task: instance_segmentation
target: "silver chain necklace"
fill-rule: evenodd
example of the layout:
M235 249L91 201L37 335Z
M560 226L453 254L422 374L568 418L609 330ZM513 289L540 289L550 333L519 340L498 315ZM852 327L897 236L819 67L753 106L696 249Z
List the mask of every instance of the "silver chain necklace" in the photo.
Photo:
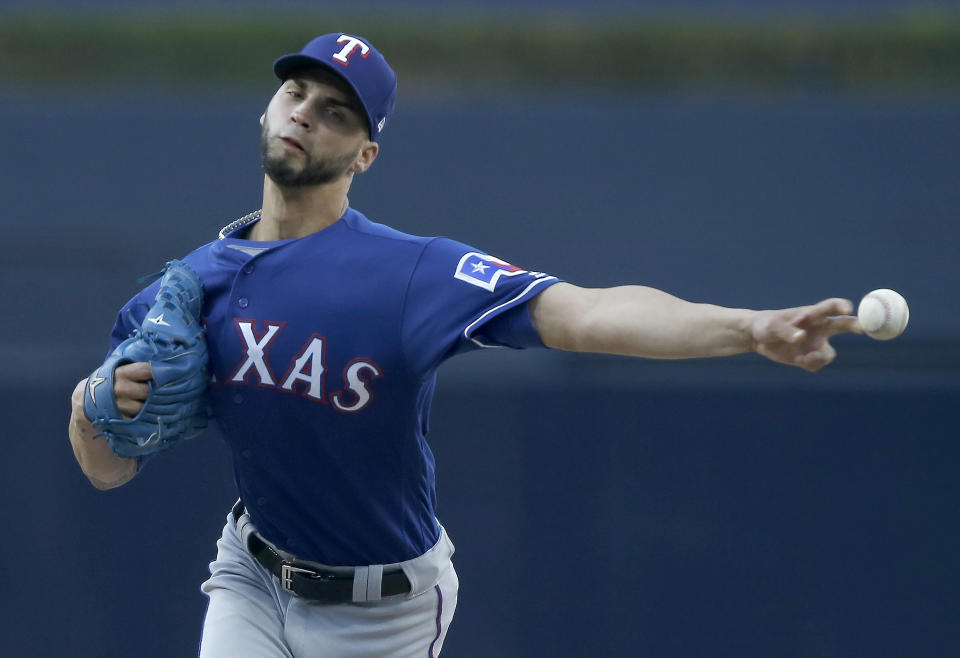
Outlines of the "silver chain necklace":
M235 220L219 230L218 239L223 240L230 233L240 227L257 220L261 215L261 210L257 210Z

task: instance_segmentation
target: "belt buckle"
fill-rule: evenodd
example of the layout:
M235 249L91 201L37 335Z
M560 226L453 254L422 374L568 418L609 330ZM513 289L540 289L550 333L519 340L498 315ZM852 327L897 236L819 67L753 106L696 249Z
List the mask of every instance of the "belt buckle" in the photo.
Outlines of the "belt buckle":
M316 572L311 570L298 567L285 563L281 564L281 584L283 589L290 593L294 593L292 588L293 582L292 578L294 573L299 573L312 578L317 578L321 575Z

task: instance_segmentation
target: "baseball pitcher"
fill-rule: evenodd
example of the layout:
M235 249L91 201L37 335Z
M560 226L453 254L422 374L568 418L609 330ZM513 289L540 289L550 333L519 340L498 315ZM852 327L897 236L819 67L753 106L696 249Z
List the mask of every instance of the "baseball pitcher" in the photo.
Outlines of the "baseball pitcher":
M445 238L411 236L370 219L347 202L351 181L374 165L396 104L397 78L381 53L362 37L335 32L315 38L298 53L280 57L272 66L281 83L262 116L263 208L227 225L208 243L165 267L159 279L132 297L117 315L107 359L74 390L69 437L80 467L95 486L105 490L129 482L152 456L198 434L212 417L231 450L240 500L230 509L204 591L209 598L199 654L205 658L263 657L432 658L440 653L457 604L458 579L452 563L453 543L436 517L435 462L428 443L430 410L438 366L457 354L490 347L558 349L657 358L712 357L754 351L780 363L817 371L835 358L828 338L840 332L860 332L850 301L832 298L807 307L758 312L691 303L642 285L587 290L542 272L526 271L478 248Z

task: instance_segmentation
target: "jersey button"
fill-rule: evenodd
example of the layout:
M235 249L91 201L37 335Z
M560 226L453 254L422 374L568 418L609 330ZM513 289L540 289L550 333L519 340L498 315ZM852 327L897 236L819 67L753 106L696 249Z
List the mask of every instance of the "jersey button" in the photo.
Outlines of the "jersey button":
M243 402L243 395L238 393L233 396L233 400L235 404L242 404Z
M252 455L252 451L248 449L245 449L240 453L242 457L246 458L250 458Z
M252 263L248 263L250 264L245 265L242 271L243 271L244 274L250 274L254 271L255 267Z
M249 303L247 298L243 297L242 297L237 300L238 305L242 308L246 308L247 307Z
M257 500L258 505L262 506L266 504L268 500L264 497L259 497Z

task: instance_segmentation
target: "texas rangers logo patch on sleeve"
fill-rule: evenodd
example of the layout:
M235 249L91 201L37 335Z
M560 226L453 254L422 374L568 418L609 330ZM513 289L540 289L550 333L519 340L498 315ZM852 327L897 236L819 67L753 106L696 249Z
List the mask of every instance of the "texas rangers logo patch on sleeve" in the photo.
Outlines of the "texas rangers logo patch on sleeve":
M527 273L527 271L517 267L495 257L477 252L468 252L461 259L453 277L493 292L500 277L507 276L513 276Z

